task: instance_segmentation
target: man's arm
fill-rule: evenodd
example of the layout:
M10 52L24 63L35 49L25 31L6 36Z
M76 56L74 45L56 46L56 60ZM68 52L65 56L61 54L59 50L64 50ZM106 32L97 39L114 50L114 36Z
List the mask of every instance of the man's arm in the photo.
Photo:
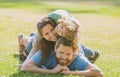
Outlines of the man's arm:
M33 57L32 55L32 58L27 61L27 62L22 65L21 70L21 71L30 72L41 73L45 74L43 73L57 73L64 69L64 70L68 70L67 66L61 66L58 64L55 68L51 69L38 68L41 66L45 66L41 64L41 58L42 60L41 55L41 51L39 51L35 53ZM47 68L46 65L45 67Z
M82 71L77 71L79 70L73 71L62 71L61 73L66 74L70 75L69 74L75 75L86 76L93 76L100 77L104 77L103 74L103 73L98 67L93 64L92 64L88 66L86 70Z
M36 64L33 62L35 61L29 60L29 62L23 64L21 70L22 71L29 72L40 73L44 73L42 74L47 73L55 73L53 71L46 69L38 68Z
M55 68L51 69L45 69L37 67L37 66L34 61L30 60L29 61L27 64L23 64L21 70L22 71L29 72L38 73L47 74L45 73L49 74L53 74L58 73L62 70L69 70L66 66L62 66L58 64Z

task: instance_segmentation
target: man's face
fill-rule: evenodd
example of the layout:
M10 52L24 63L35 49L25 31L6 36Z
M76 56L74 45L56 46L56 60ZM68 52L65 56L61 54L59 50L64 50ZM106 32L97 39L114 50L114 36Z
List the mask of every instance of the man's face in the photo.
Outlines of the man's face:
M56 57L60 65L64 65L62 66L69 64L69 63L71 60L73 56L73 47L69 46L65 46L62 44L61 43L57 49L55 47Z
M45 39L49 41L56 41L57 37L57 35L55 31L53 26L50 24L48 24L42 28L42 34Z

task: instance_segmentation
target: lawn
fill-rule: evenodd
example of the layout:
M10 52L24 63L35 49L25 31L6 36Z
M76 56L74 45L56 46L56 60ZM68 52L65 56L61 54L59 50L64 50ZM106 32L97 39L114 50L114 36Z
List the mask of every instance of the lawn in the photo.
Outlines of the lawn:
M49 77L69 77L67 76L61 75L40 74L36 73L32 74L33 73L28 73L20 72L20 69L16 67L12 67L16 64L20 63L19 58L17 37L19 33L25 33L23 34L28 35L32 32L36 32L37 31L36 26L36 24L40 17L47 15L50 12L57 9L65 9L71 13L74 16L80 20L82 27L82 44L83 44L95 50L99 50L101 54L100 58L97 60L95 64L103 70L105 77L120 77L120 52L119 54L120 46L120 2L118 1L95 1L97 2L89 1L80 1L76 2L64 1L66 2L58 1L51 2L49 1L35 1L30 2L0 2L0 77ZM79 77L77 76L69 76L70 77Z

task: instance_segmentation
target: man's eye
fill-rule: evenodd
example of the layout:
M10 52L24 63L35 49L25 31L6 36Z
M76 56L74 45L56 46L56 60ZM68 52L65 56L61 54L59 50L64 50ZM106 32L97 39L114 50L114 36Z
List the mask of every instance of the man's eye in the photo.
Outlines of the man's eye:
M70 56L70 53L68 53L67 56Z
M60 54L63 54L63 52L60 52Z
M48 35L48 33L45 33L45 35Z

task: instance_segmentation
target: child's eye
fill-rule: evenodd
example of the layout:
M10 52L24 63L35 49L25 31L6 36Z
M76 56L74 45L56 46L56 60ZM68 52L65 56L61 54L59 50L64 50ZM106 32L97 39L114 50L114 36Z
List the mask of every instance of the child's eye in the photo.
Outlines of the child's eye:
M63 25L61 28L63 29Z

